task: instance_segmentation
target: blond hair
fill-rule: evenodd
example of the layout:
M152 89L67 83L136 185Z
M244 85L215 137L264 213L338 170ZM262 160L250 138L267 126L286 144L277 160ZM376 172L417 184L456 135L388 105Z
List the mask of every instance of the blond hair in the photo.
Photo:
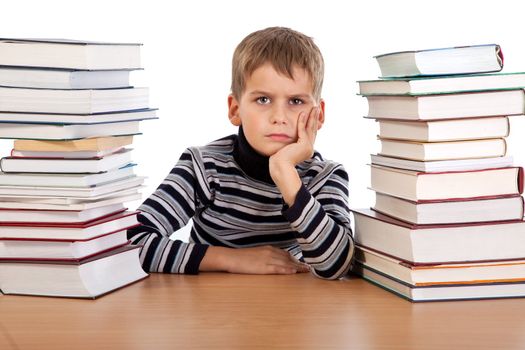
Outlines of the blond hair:
M312 82L313 95L317 102L320 100L324 74L324 61L321 53L312 38L291 29L283 27L270 27L250 34L241 41L235 50L232 61L232 77L231 92L238 101L245 88L246 80L256 69L266 63L270 63L276 71L292 79L294 66L304 69L309 75Z

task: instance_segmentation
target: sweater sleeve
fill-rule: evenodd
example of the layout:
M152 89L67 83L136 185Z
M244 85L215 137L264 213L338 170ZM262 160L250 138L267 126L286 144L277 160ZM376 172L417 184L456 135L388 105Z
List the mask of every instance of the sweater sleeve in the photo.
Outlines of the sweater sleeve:
M312 274L325 279L336 279L344 276L350 268L354 251L354 243L350 223L350 212L348 206L348 176L342 165L338 165L327 174L320 174L314 184L308 185L309 191L305 186L301 187L292 206L283 210L283 214L289 221L302 250L304 260L312 269Z
M211 197L211 193L204 179L204 175L200 172L192 149L187 149L182 155L177 163L157 189L138 208L138 220L142 225L128 230L127 235L132 244L138 244L142 245L140 256L141 263L145 271L154 272L198 274L200 265L208 246L203 244L187 243L177 240L170 239L171 234L185 225L194 214L196 209L204 199Z

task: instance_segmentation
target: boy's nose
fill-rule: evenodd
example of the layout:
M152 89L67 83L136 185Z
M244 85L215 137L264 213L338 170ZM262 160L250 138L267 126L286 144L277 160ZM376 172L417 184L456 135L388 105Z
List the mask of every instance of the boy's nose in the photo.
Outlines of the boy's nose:
M287 117L286 112L284 108L276 107L272 109L271 122L273 124L280 124L287 123Z

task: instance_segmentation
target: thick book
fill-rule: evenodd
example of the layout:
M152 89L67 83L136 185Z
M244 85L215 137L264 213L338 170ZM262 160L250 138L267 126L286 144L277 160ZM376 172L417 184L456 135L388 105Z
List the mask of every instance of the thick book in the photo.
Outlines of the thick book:
M101 158L118 152L124 149L122 146L117 148L109 149L97 151L21 151L13 149L12 148L10 156L18 158L45 158L80 159Z
M382 138L413 141L428 142L472 140L508 137L510 130L509 118L505 117L487 117L483 118L451 119L447 120L419 121L378 120L380 132L378 137Z
M519 167L510 167L478 170L426 173L415 171L372 165L371 170L371 188L376 191L397 197L414 201L480 198L490 196L521 194L523 190L523 169Z
M475 74L463 75L441 76L404 78L393 78L377 80L368 80L358 81L359 85L359 94L364 95L414 95L444 93L470 92L481 91L510 89L525 88L525 72L517 72L515 73Z
M120 168L131 163L131 149L124 149L118 152L101 158L83 159L70 159L40 158L30 158L4 157L0 159L0 168L2 172L7 173L98 173Z
M50 259L79 260L128 244L127 235L127 231L123 230L105 234L87 239L68 239L70 240L37 238L27 239L0 239L0 260L17 260L21 259L34 260Z
M67 124L63 125L53 124L39 124L17 123L0 123L0 138L9 139L53 140L72 140L85 138L119 136L130 136L140 134L139 127L139 121L123 121L121 122L114 122L91 124Z
M523 90L506 90L502 91L477 92L469 93L443 94L412 96L399 95L379 96L366 96L369 108L368 117L376 119L417 120L431 120L468 118L494 116L500 116L521 115L525 113L524 107L525 103L525 95Z
M88 187L65 187L31 186L0 186L0 198L10 197L11 198L20 198L22 201L24 197L32 196L47 197L51 198L58 197L87 198L99 197L105 195L109 195L118 191L141 187L144 182L145 177L136 176L132 176L127 178L121 179L104 184Z
M414 265L402 261L378 251L373 250L363 247L356 247L355 252L355 260L360 264L374 270L392 277L413 286L421 286L451 284L473 284L503 282L525 282L525 259L497 261L476 263L438 264L418 265Z
M156 109L142 109L104 113L86 114L70 114L36 113L12 112L0 112L0 123L18 123L64 125L72 124L83 125L87 125L105 123L124 122L157 119L156 114Z
M130 70L93 70L89 71L83 70L59 69L18 68L8 67L0 67L0 86L13 87L36 88L67 89L92 89L115 88L130 87L129 81Z
M438 75L464 74L471 73L497 72L503 68L504 59L500 46L495 44L490 44L486 45L478 45L419 50L387 53L375 57L380 67L382 76L385 77L404 77L415 76Z
M373 165L379 165L393 168L418 171L419 172L438 172L459 171L480 170L484 169L509 167L513 166L513 157L508 155L503 157L482 158L438 161L417 161L371 154L371 161Z
M501 157L506 154L507 148L505 139L501 138L495 139L487 139L459 141L423 142L388 139L380 139L381 147L380 155L405 159L420 161L427 161L448 160L463 159L482 158Z
M58 223L81 224L107 216L111 216L126 210L121 202L113 204L84 210L56 210L16 209L0 208L0 223L5 223L22 222L29 223L33 222L40 223Z
M355 231L354 238L356 243L367 248L380 251L391 256L414 265L423 264L432 264L477 262L513 259L525 259L525 221L516 220L462 224L416 225L407 223L379 213L369 209L352 210L355 220Z
M72 114L91 114L144 109L148 108L148 88L140 87L142 88L135 87L112 89L83 89L79 90L57 89L37 89L5 87L0 87L0 111L5 112L16 112Z
M130 164L120 168L103 172L91 174L48 173L4 173L0 172L0 186L24 186L57 187L77 187L82 188L98 186L134 176L134 168L135 164Z
M58 68L88 70L141 69L140 54L141 43L116 43L83 41L63 39L40 39L0 38L0 65L5 66Z
M18 201L14 199L8 200L0 199L0 208L15 210L49 210L72 211L79 211L92 209L115 204L140 200L141 198L141 194L134 191L126 191L126 192L107 197L101 198L94 200L83 200L79 201L65 200L58 202L52 202L50 203L48 199L36 198L28 199L26 198L22 201Z
M523 199L520 195L498 196L491 198L464 200L452 200L424 202L420 203L399 198L376 192L375 193L375 204L373 208L376 211L406 222L417 224L433 224L464 223L496 221L519 220L524 217L524 204Z
M354 271L370 282L384 289L412 302L464 300L493 299L525 297L525 282L510 282L494 283L472 284L445 284L437 286L414 286L367 267L361 264L357 263Z
M21 259L16 261L6 260L0 260L0 288L3 294L36 295L41 296L87 298L95 298L133 283L147 277L141 266L139 256L140 246L126 246L77 261L55 260L42 260L38 261Z
M100 151L118 147L129 146L133 141L133 135L125 135L123 136L95 137L90 138L67 140L37 140L33 139L21 140L14 140L14 144L13 149L19 151L46 151L53 152L58 151L62 152L83 151Z
M136 214L139 212L132 212L126 211L110 216L106 216L100 219L90 221L86 223L78 223L74 224L68 223L10 223L4 223L0 224L0 239L50 239L55 240L88 239L98 237L110 233L125 230L138 225Z

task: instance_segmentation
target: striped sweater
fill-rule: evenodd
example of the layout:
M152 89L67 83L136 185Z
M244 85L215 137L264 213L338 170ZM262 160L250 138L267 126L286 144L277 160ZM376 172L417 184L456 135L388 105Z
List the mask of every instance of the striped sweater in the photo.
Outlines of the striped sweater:
M348 176L341 164L325 160L316 152L312 158L299 164L296 168L303 184L298 193L294 204L290 208L286 205L279 190L272 181L268 169L268 158L258 155L247 142L240 128L239 135L232 135L215 141L205 146L188 148L165 179L156 190L139 208L138 220L142 224L128 231L128 238L135 244L143 245L140 255L141 263L146 271L157 272L198 274L200 264L209 245L236 248L270 245L289 251L293 256L309 265L313 274L321 278L334 279L341 277L350 269L354 248L347 203L348 193ZM170 239L171 234L185 225L190 219L194 219L189 243Z

